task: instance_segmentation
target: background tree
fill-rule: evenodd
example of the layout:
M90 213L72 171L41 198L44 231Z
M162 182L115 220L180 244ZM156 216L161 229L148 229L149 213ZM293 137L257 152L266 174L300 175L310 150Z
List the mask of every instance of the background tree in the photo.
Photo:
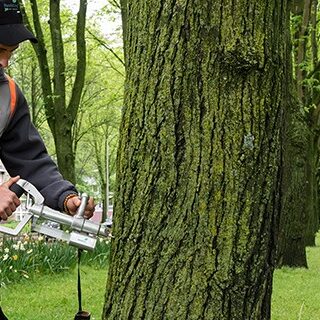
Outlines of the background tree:
M34 48L38 57L41 75L42 95L43 95L46 117L54 139L58 166L64 177L74 183L76 182L75 169L75 155L73 151L72 130L76 117L80 102L85 79L86 63L86 53L85 28L87 0L80 0L75 33L76 55L77 55L76 66L76 73L67 80L68 71L65 60L64 45L60 12L60 0L50 0L49 5L49 26L51 34L51 39L53 58L53 72L51 77L47 53L48 49L44 39L44 34L38 8L38 4L36 0L31 0L32 18L36 35L39 42ZM72 87L69 97L67 94L67 87L69 83Z
M105 41L101 34L95 30L88 30L87 42L91 49L87 51L88 58L88 68L82 102L78 113L74 135L77 157L76 165L78 169L78 184L86 186L88 177L95 179L95 198L104 202L103 211L104 215L106 214L107 192L107 182L109 185L109 190L114 190L115 170L116 146L118 143L118 135L121 110L123 103L123 89L124 75L123 54L116 44ZM101 74L102 69L105 71Z
M125 104L120 132L120 142L117 161L117 182L111 265L109 272L103 319L269 319L276 232L278 222L279 200L282 110L288 99L286 72L286 40L289 29L289 14L286 1L268 2L263 1L247 2L177 1L169 0L148 1L121 1L125 14L125 35L126 69Z
M305 120L309 131L306 143L306 160L307 176L305 182L307 187L306 200L306 206L300 215L305 215L307 223L303 236L306 245L315 245L315 235L319 228L318 197L318 189L316 175L316 170L318 154L317 139L317 117L314 111L315 106L320 103L315 101L313 94L314 89L310 89L314 86L308 85L309 71L313 70L312 59L312 51L310 45L312 25L312 16L317 15L317 11L312 11L312 4L316 1L312 0L304 0L299 3L296 1L293 2L293 33L294 46L293 50L295 73L295 82L297 98L302 109L305 110Z
M288 32L286 41L287 55L286 61L287 65L286 70L288 82L288 97L287 104L285 108L284 117L282 170L282 186L280 230L279 232L277 254L277 266L303 267L307 267L307 260L305 246L305 235L307 224L307 202L309 198L307 194L309 190L307 182L308 178L307 162L308 144L310 138L309 129L303 112L293 84L292 49L290 33Z
M29 43L23 43L19 45L21 46L20 50L14 54L6 71L13 76L20 87L25 96L28 97L29 104L32 121L37 128L40 129L46 120L43 113L41 93L41 88L39 85L41 81L40 75L38 71L38 64L35 58L34 52L32 48Z
M89 193L95 196L97 202L105 198L104 190L102 186L105 181L100 180L102 176L97 172L96 159L100 158L105 160L105 149L101 148L98 155L95 150L93 141L105 140L103 131L98 132L97 128L107 121L110 125L111 143L109 150L110 166L110 183L112 189L115 174L114 163L116 154L115 149L117 142L117 133L119 125L119 116L122 104L123 96L122 92L124 76L122 57L121 38L109 30L107 35L101 28L100 19L111 20L118 14L108 5L98 11L94 11L86 18L88 26L86 30L86 48L87 64L86 75L76 116L71 130L72 150L75 157L75 172L78 189ZM45 100L42 94L41 75L35 53L28 42L17 53L9 71L23 90L29 102L34 122L44 139L52 157L57 161L57 155L53 141L53 136L46 122L45 107ZM61 30L64 42L64 51L69 53L65 55L66 101L70 100L77 63L77 54L75 44L75 33L77 18L73 12L76 8L68 7L69 3L65 1L61 1L60 15L61 19ZM48 74L53 75L53 54L50 28L46 21L49 14L49 1L36 0L38 15L41 22L48 66ZM28 16L32 17L31 8L27 7ZM97 122L89 124L93 119Z
M291 91L293 101L286 116L287 131L284 168L285 172L283 195L283 208L279 246L278 266L307 266L305 249L306 245L315 245L315 235L319 228L319 181L317 177L319 153L319 110L320 105L319 84L320 79L317 38L320 36L317 24L318 8L318 0L306 0L304 1L292 1L292 15L293 49L292 53L294 76L294 87ZM288 61L292 60L288 55Z

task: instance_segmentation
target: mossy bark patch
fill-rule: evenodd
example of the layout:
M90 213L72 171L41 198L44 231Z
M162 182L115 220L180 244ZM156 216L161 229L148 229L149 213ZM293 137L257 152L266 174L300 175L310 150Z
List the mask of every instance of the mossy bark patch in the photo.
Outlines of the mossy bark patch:
M286 2L244 1L141 1L126 1L126 45L127 71L125 102L118 155L117 172L118 176L115 209L113 252L104 312L105 319L270 319L270 300L274 259L274 241L279 205L281 134L283 90L286 85L284 71L286 20Z

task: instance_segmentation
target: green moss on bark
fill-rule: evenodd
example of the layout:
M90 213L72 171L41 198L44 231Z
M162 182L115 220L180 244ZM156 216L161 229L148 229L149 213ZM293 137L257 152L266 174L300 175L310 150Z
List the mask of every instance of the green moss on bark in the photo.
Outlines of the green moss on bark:
M240 14L233 6L233 1L214 2L210 1L129 1L126 49L128 60L126 94L118 161L118 185L115 212L113 252L104 312L105 319L266 319L270 317L270 301L273 265L275 223L278 213L279 164L281 143L280 136L284 79L283 66L284 52L282 34L287 31L280 17L286 20L285 1L282 8L260 1L255 5L239 2Z

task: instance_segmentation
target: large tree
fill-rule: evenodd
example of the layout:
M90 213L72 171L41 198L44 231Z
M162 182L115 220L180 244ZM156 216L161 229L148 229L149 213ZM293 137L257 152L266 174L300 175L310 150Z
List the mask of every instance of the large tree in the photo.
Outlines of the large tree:
M310 210L314 203L313 196L310 192L312 188L308 180L314 173L309 171L310 165L308 162L310 148L308 147L311 137L310 131L307 124L306 117L303 113L302 102L300 94L302 91L302 82L296 79L302 77L301 71L295 62L295 81L293 81L292 40L288 32L287 45L287 79L291 79L288 83L288 89L290 93L290 98L285 109L284 122L283 160L282 167L282 206L278 241L277 260L277 267L287 266L292 267L307 267L306 247L306 239L305 235L307 227L307 222L314 213ZM299 32L295 32L295 39L301 38L300 41L295 41L295 43L300 43L298 50L294 50L294 57L302 56L306 53L300 48L305 46L305 35L301 36ZM301 10L296 6L296 2L292 2L291 9L297 12ZM314 237L314 227L311 233ZM306 19L299 19L300 22ZM301 30L306 28L298 28Z
M303 182L306 186L307 192L303 195L306 199L305 205L300 212L294 213L305 217L304 223L299 219L290 219L295 223L300 224L305 224L305 229L303 235L303 242L307 245L315 245L315 235L319 228L318 197L318 188L316 179L318 151L319 113L319 106L320 104L318 91L307 83L314 82L319 82L319 73L314 69L318 67L318 58L313 49L317 49L317 45L311 36L316 30L317 26L311 22L317 17L317 1L313 0L306 0L302 1L293 1L292 8L292 12L294 17L292 27L294 32L293 37L294 48L293 52L295 72L295 80L296 96L300 105L305 109L305 125L309 130L306 135L302 128L300 135L302 142L307 136L307 141L304 141L306 146L304 155L307 175ZM298 238L291 234L291 237Z
M75 157L72 133L80 103L83 89L85 83L86 61L86 51L85 30L86 20L87 0L80 0L75 30L76 60L75 65L70 69L66 66L65 49L65 41L63 40L62 21L60 11L60 0L50 0L49 5L49 26L51 37L51 43L47 44L44 34L42 19L43 19L39 13L37 0L30 0L32 12L32 19L36 36L37 36L39 43L34 46L37 56L40 69L42 94L45 108L46 118L54 139L58 166L60 171L64 177L74 183L76 182L75 167ZM52 51L52 61L49 61L48 56L49 47ZM24 14L27 23L31 29L31 26L26 14ZM54 66L51 70L50 62Z
M125 90L125 104L121 126L117 165L117 183L111 264L109 273L103 319L270 319L270 301L279 210L279 200L282 116L288 93L286 77L286 36L289 31L287 1L271 1L151 0L122 0L121 5L125 20L125 50L127 74Z
M293 56L294 86L292 92L293 102L286 112L286 138L284 150L283 211L281 222L278 257L278 266L307 266L305 245L315 245L315 235L319 228L319 204L317 175L319 154L319 116L320 104L319 85L320 77L317 39L319 34L318 21L318 0L291 1L293 41L293 53L289 53L287 61L290 65Z

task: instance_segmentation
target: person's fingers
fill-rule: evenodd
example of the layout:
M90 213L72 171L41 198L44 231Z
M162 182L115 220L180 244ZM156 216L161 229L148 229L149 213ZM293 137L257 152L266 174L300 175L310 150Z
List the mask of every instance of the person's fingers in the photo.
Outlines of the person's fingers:
M17 197L14 197L13 201L14 199L14 202L15 206L18 207L21 203L20 199L16 196Z
M1 220L2 220L6 221L8 218L7 214L4 212L0 212L0 216Z
M68 200L66 204L66 206L70 215L74 215L76 212L78 207L80 206L81 202L79 198L80 197L75 196L69 199Z
M95 208L94 199L91 197L90 197L87 204L86 209L88 211L89 211L93 212Z
M8 188L8 189L15 183L20 179L20 176L14 176L16 177L12 177L8 180L2 184L2 186Z
M85 209L85 212L84 217L88 219L90 219L93 215L95 208L94 200L91 196L88 201L87 205Z
M12 214L20 204L20 201L16 194L8 189L9 188L7 187L19 179L16 178L12 178L14 179L10 179L4 184L6 185L0 185L0 218L3 220L7 220L8 217L12 215Z
M16 209L15 206L8 205L7 207L0 212L0 216L2 220L7 220L12 214L15 210Z
M7 209L5 210L7 215L10 216L16 209L16 207L14 203L10 203Z
M16 209L21 203L17 195L13 192L7 191L10 193L6 196L8 196L10 201L8 205L11 208L12 212L16 210ZM2 188L8 189L15 183L20 179L20 176L14 176L16 177L12 177L1 185Z
M92 210L86 210L84 216L86 219L90 219L93 215L94 211Z
M74 197L73 199L72 197L73 203L73 204L76 210L78 207L79 207L81 203L81 199L78 197Z
M81 204L81 199L78 197L73 197L68 200L66 205L70 214L73 215L75 215L78 209ZM88 219L92 217L95 209L94 199L91 197L90 197L87 204L85 208L84 217Z
M5 212L8 218L9 217L12 215L12 214L14 210L11 210L11 208L9 208L5 210Z

